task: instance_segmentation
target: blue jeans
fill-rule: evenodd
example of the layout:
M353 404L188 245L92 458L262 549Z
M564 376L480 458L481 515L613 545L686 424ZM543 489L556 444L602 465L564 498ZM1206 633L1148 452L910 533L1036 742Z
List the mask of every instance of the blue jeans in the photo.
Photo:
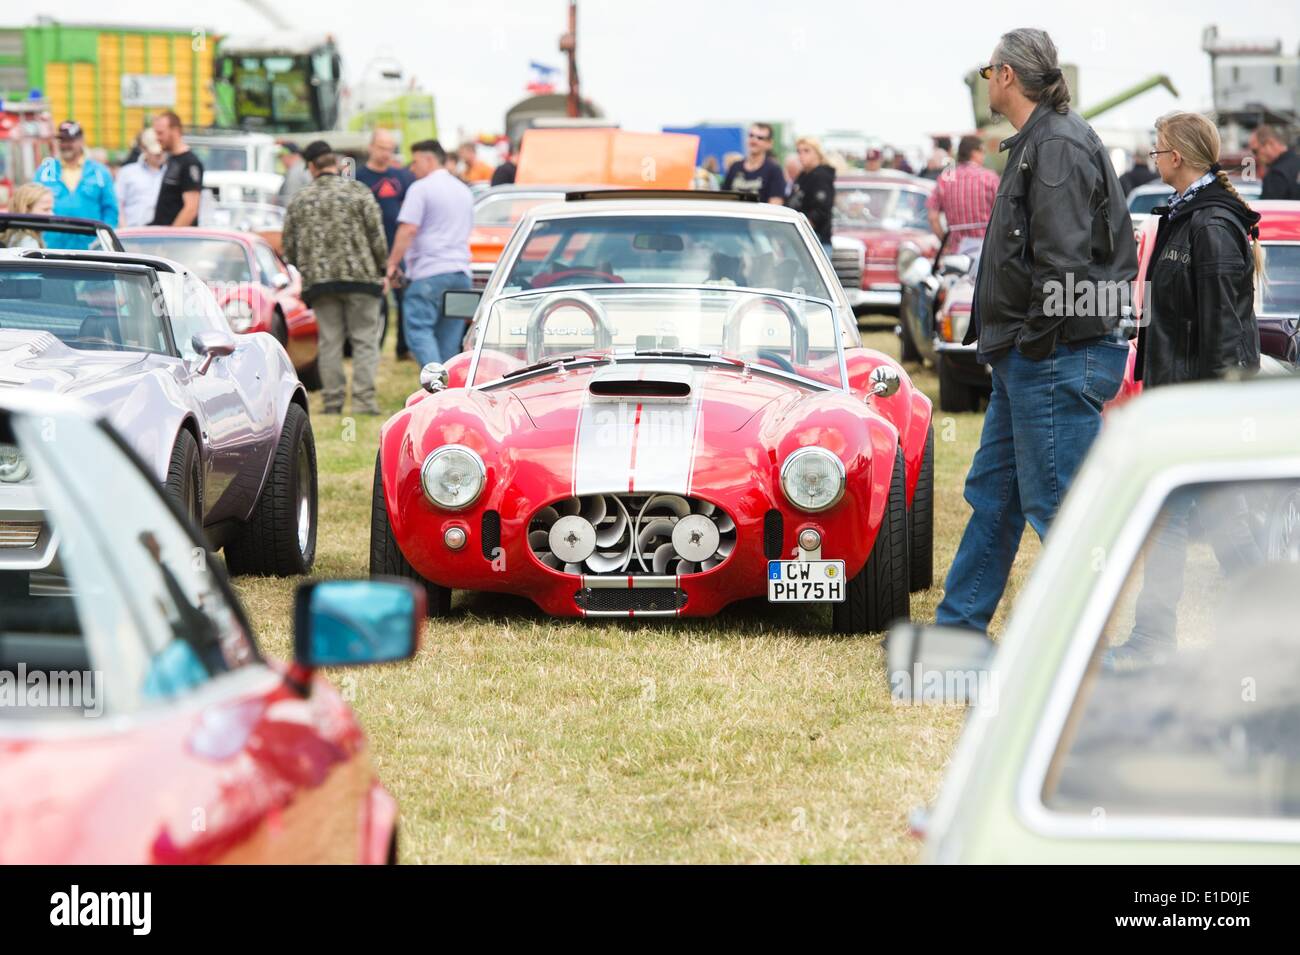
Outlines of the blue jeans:
M992 391L979 446L968 472L964 496L973 511L946 580L944 598L936 613L936 623L986 631L1003 593L1026 521L1044 538L1087 451L1100 429L1102 405L1115 397L1122 382L1128 355L1128 344L1112 339L1072 349L1063 344L1042 362L1026 358L1014 349L992 364Z
M450 289L467 289L471 287L470 275L464 271L438 274L415 280L408 285L404 294L402 321L404 325L407 345L421 367L431 362L445 362L461 351L461 342L467 328L467 322L460 319L445 319L442 315L442 299L444 291Z

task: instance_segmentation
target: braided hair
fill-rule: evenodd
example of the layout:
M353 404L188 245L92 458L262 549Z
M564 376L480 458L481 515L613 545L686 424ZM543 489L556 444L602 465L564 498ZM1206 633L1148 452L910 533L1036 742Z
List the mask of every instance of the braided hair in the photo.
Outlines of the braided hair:
M1174 111L1159 118L1155 124L1157 134L1167 148L1176 150L1191 169L1212 172L1220 186L1247 211L1251 211L1249 204L1238 192L1225 171L1218 163L1221 143L1217 128L1209 119L1199 113ZM1258 240L1258 229L1252 226L1249 233L1255 276L1263 274L1263 256Z

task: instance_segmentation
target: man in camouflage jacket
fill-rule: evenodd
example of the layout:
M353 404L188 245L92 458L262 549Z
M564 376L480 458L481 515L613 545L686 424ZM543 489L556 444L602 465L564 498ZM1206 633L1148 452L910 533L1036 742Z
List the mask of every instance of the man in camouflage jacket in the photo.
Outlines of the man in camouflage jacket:
M340 162L327 143L316 140L302 152L314 181L295 193L288 206L283 225L282 241L286 259L296 265L302 275L303 298L314 309L318 325L320 374L325 414L342 414L347 385L343 364L344 341L350 342L353 356L352 411L361 414L379 414L374 385L379 359L380 315L376 300L386 291L384 274L388 251L380 207L367 186L340 175Z

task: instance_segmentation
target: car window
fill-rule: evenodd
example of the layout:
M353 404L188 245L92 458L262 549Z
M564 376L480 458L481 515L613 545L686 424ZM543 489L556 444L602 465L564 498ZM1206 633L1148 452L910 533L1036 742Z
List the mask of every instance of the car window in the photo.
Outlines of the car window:
M193 336L203 331L216 330L230 331L230 325L208 286L190 273L159 273L160 283L163 288L177 348L183 358L190 360L198 357L192 343Z
M502 195L485 197L474 206L474 225L481 227L503 227L514 226L528 210L544 202L553 201L563 197L558 195L548 196L524 196Z
M0 269L0 329L50 333L66 346L78 350L168 352L165 329L155 307L151 272L144 270L82 267L56 262L29 262L15 259Z
M1300 480L1226 482L1181 487L1166 499L1110 613L1062 734L1042 794L1046 807L1068 813L1142 816L1300 818L1300 554Z
M240 242L224 239L178 237L170 235L131 235L122 240L128 250L163 257L179 262L196 273L206 282L234 283L249 282L252 277L245 248Z
M1264 244L1262 248L1264 265L1263 280L1257 284L1257 312L1273 315L1279 314L1300 318L1300 245Z
M153 479L130 460L105 426L71 415L13 416L0 429L0 453L8 462L0 488L0 506L35 531L37 546L16 560L13 553L0 550L0 666L17 665L51 675L80 672L101 683L107 712L134 712L176 698L258 658L250 632L221 569L163 499ZM95 461L93 481L87 479L85 461ZM12 465L17 455L24 461L16 472Z

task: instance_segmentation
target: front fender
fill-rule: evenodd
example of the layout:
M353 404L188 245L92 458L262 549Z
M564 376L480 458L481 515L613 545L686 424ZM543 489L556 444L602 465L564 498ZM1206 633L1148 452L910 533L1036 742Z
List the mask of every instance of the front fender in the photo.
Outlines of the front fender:
M846 358L851 392L865 399L868 406L891 422L897 430L904 455L907 479L906 496L907 506L911 507L933 416L932 402L914 383L901 364L878 350L854 349ZM882 365L893 368L899 376L900 386L897 392L889 397L868 397L871 371Z

